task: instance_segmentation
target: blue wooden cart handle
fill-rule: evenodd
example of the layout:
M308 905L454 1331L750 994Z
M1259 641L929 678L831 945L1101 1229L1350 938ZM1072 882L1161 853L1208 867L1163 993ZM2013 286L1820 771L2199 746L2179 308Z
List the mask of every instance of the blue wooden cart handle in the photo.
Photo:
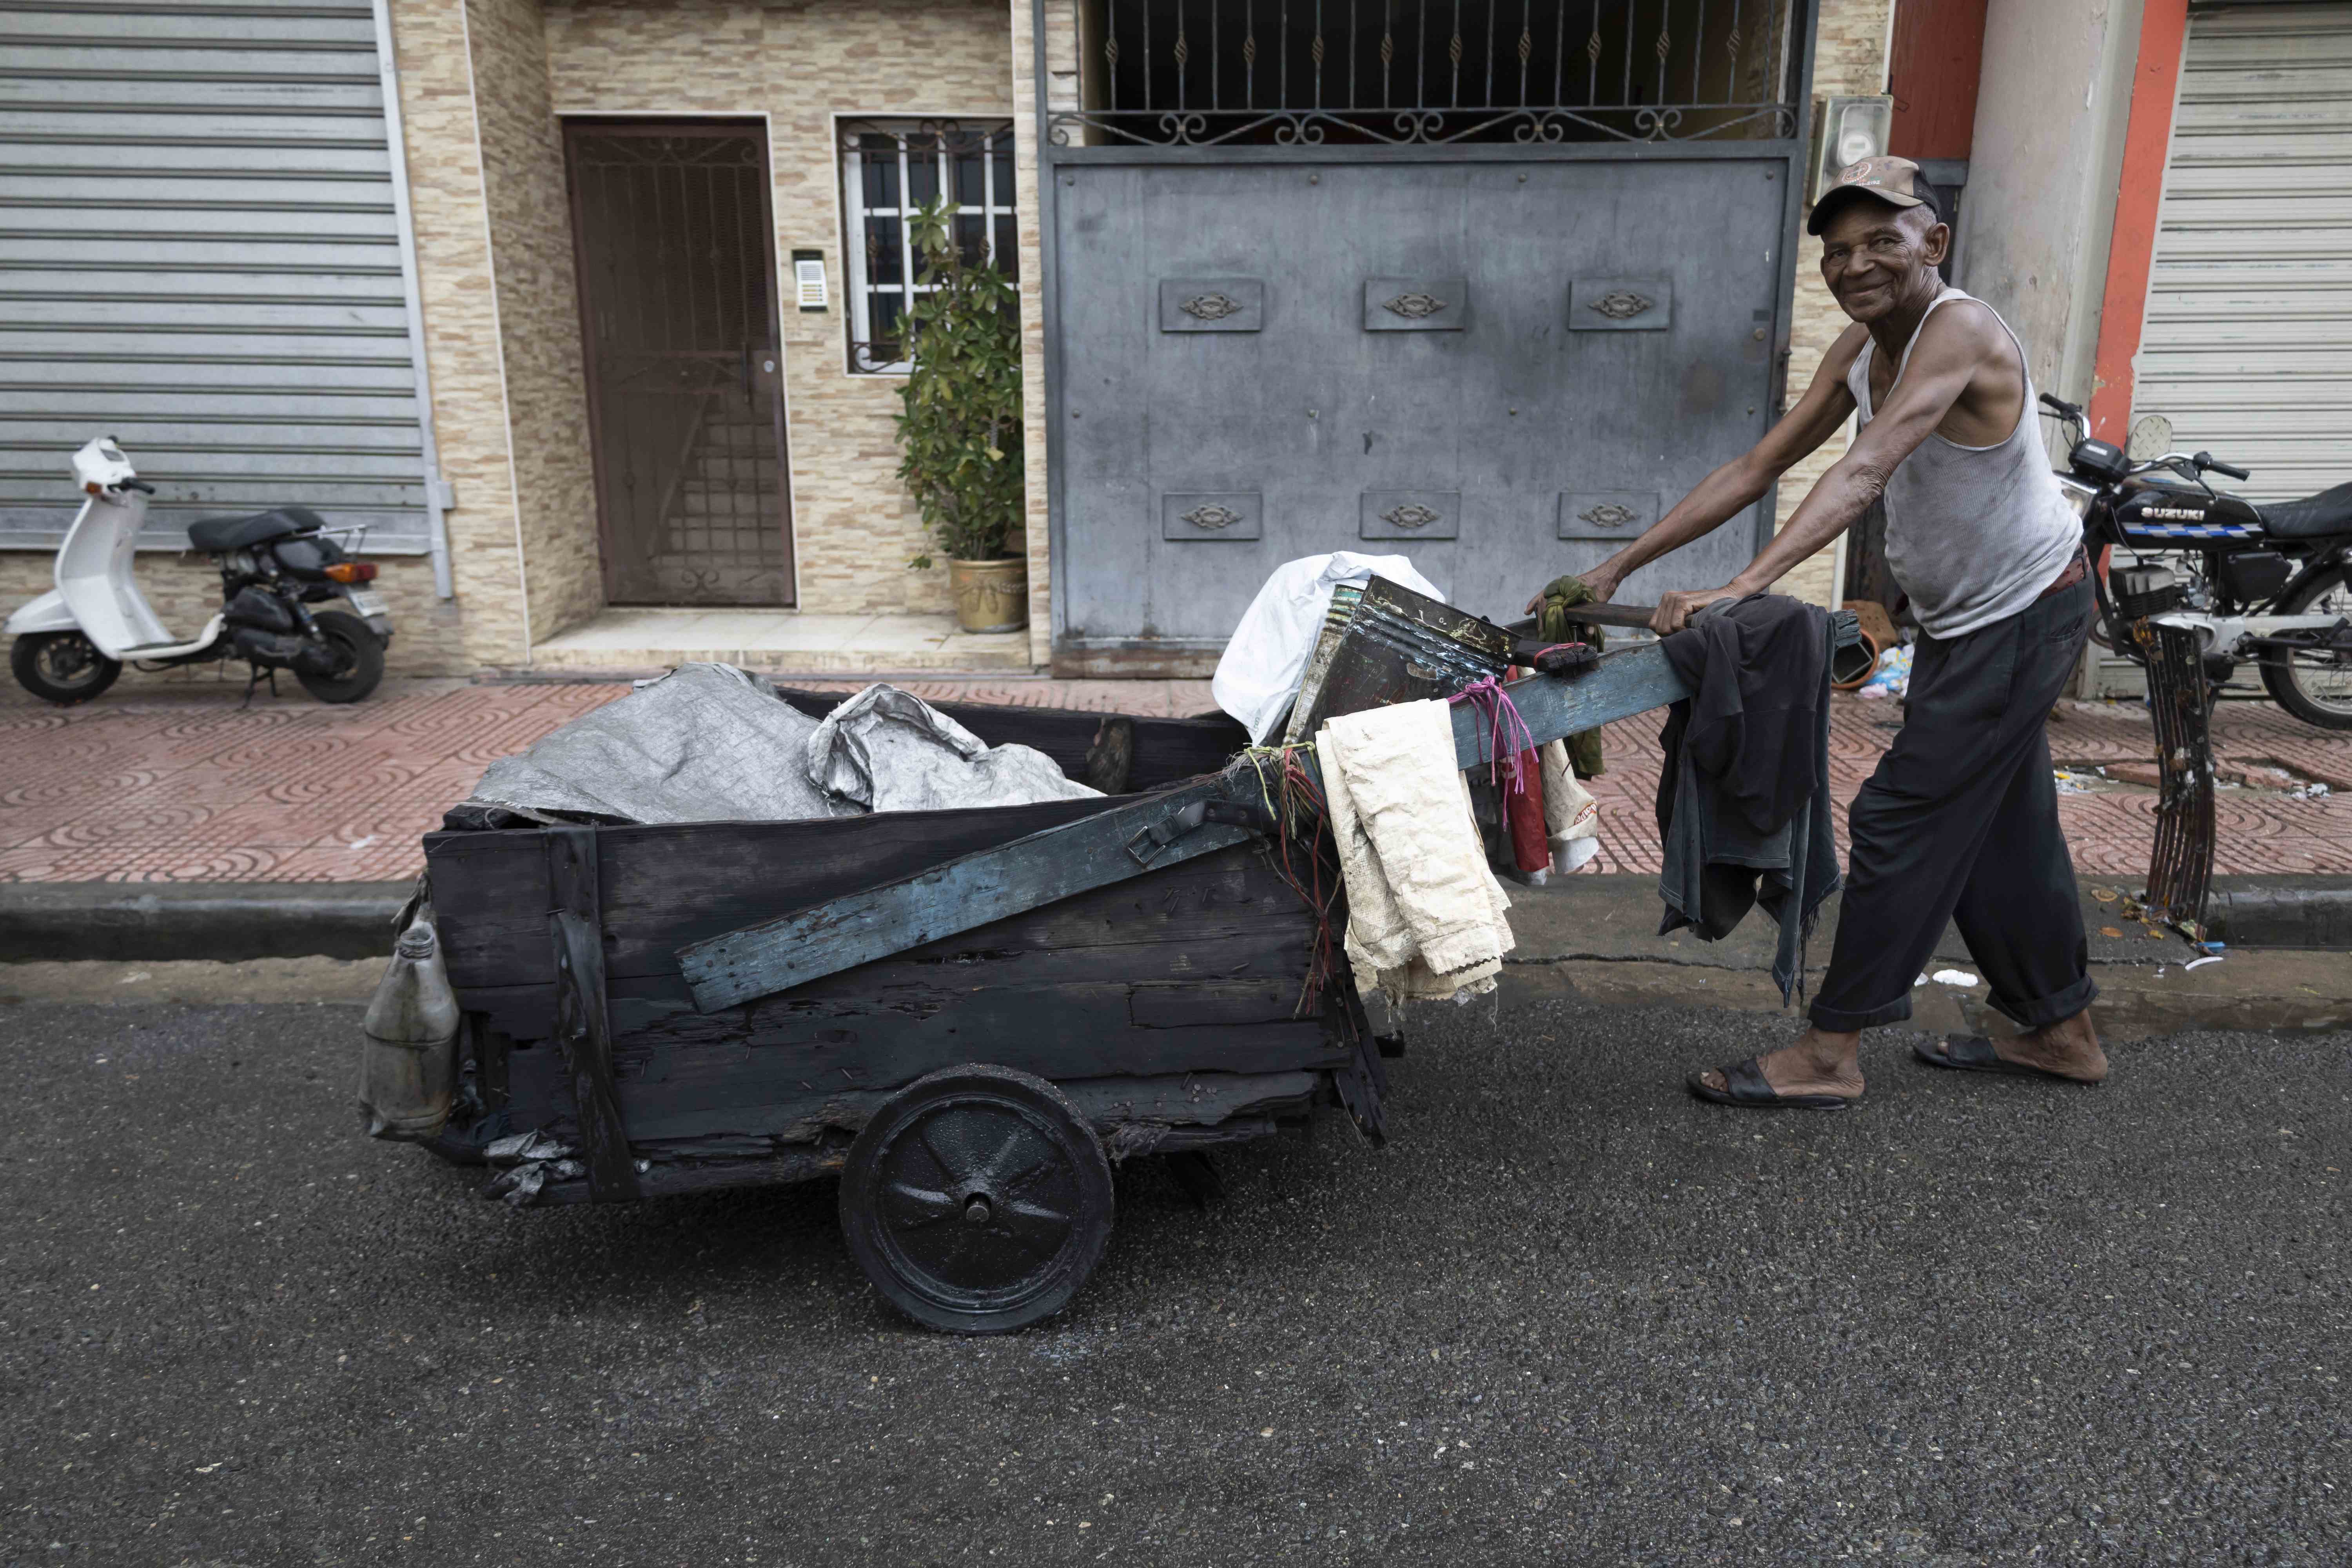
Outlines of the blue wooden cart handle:
M1213 776L943 864L909 878L865 889L679 949L680 966L699 1011L714 1012L1242 842L1253 835L1248 827L1213 819L1209 802L1257 801L1262 787L1253 771ZM1538 744L1650 710L1690 695L1655 643L1607 655L1585 673L1570 677L1536 676L1509 685L1507 691ZM1458 766L1486 766L1491 754L1486 718L1465 703L1452 711ZM1859 638L1852 615L1834 616L1841 646Z

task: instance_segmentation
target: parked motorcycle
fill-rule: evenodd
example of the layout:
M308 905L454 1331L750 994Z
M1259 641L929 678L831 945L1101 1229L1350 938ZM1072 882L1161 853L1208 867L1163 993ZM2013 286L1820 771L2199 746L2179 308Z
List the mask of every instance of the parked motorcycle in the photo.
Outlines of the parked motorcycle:
M88 701L108 689L127 661L147 670L236 658L248 661L254 681L286 668L313 697L330 703L353 703L373 693L382 678L393 625L383 595L365 585L377 577L377 565L355 559L312 510L294 504L257 514L202 519L188 526L190 545L213 556L223 578L223 605L194 640L179 640L160 623L133 580L133 553L153 487L142 480L112 437L93 439L74 455L74 471L87 498L57 553L54 590L21 606L6 621L16 679L33 694L63 706ZM349 609L310 609L340 599Z
M2219 686L2246 659L2257 662L2266 690L2284 709L2316 727L2352 731L2352 482L2300 500L2256 505L2211 488L2208 472L2244 480L2249 471L2200 453L2173 452L2136 463L2111 443L2085 437L2084 408L2044 393L2039 400L2071 428L2070 471L2058 477L2085 524L2085 541L2095 557L2103 545L2133 553L2131 563L2117 556L2096 588L2105 643L2139 663L2126 624L2144 617L2199 633L2207 679ZM2141 562L2140 552L2175 552L2172 564Z

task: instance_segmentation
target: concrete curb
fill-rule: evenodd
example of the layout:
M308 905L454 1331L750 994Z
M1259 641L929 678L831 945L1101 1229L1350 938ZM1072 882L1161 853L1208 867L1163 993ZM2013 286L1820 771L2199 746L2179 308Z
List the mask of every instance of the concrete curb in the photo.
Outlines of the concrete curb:
M372 960L393 951L393 919L412 890L406 881L13 881L0 885L0 956L12 963L38 959L211 959L215 962L304 957ZM1544 889L1512 889L1512 927L1520 938L1517 962L1643 959L1729 969L1765 969L1773 939L1772 922L1759 914L1715 946L1688 938L1658 938L1657 877L1563 877ZM2352 953L2352 877L2216 877L2210 910L2218 937L2231 947L2286 947ZM2179 964L2189 956L2184 942L2149 941L2135 925L2119 942L2100 933L2116 921L2115 907L2090 890L2129 891L2132 879L2085 877L2083 905L2095 962ZM1837 920L1833 900L1813 941L1813 964L1826 961ZM1949 932L1937 955L1967 963L1967 947Z
M2207 911L2214 938L2232 946L2352 951L2352 878L2302 876L2250 876L2216 879Z
M316 956L347 959L387 957L394 939L392 922L414 889L410 881L370 883L19 883L0 885L0 956L10 962L73 960L224 961Z

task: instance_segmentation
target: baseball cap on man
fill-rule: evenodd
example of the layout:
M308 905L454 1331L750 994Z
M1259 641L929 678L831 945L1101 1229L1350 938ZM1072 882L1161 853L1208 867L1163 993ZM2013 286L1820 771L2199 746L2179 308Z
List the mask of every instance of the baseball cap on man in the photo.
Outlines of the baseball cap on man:
M1877 156L1860 161L1843 169L1814 205L1807 222L1807 233L1818 237L1830 217L1853 200L1867 197L1898 208L1926 206L1933 216L1942 216L1933 193L1916 162L1896 156Z

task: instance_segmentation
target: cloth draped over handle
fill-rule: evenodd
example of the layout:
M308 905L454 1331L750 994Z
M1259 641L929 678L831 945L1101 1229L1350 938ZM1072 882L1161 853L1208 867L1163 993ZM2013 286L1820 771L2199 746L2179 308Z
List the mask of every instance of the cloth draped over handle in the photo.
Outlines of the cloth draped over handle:
M1591 591L1575 575L1562 575L1545 586L1538 616L1538 637L1548 643L1584 642L1598 650L1604 647L1604 634L1600 624L1575 619L1572 613L1576 606L1592 602ZM1563 740L1575 775L1579 778L1599 777L1606 771L1601 731L1594 729L1573 733Z

